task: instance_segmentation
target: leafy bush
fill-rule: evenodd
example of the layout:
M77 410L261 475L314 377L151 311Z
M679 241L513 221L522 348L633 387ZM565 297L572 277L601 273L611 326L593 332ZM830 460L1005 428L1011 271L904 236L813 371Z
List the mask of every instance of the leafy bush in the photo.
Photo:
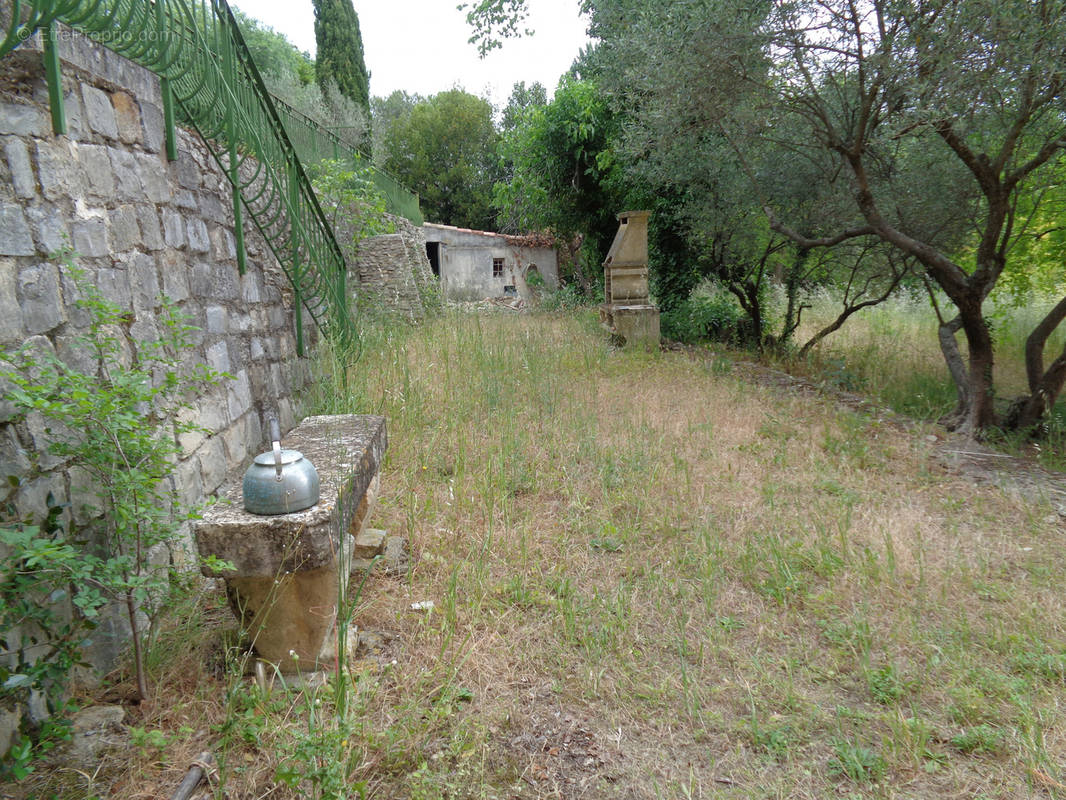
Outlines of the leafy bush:
M719 290L709 292L698 290L673 309L661 315L661 330L664 337L681 343L688 344L714 339L719 340L731 340L735 338L745 320L745 316L733 298L723 291Z
M77 304L89 317L87 332L75 340L84 369L64 363L52 351L23 347L5 356L12 366L0 374L12 386L8 397L20 414L37 414L45 421L49 452L88 476L88 517L99 519L75 535L61 530L53 513L42 527L8 515L0 538L11 550L0 577L0 619L8 636L22 636L6 641L16 667L5 675L5 688L39 688L56 697L63 691L82 633L105 603L120 601L125 606L131 627L138 687L143 700L147 695L138 611L153 619L166 599L169 568L148 561L153 547L176 538L180 522L193 516L194 509L181 509L169 477L180 451L176 435L198 429L190 413L197 394L222 376L202 364L184 364L193 329L175 307L164 301L155 319L162 338L129 348L123 331L130 323L128 312L105 299L68 252L60 256L81 297ZM70 599L75 613L71 623L63 624L60 601Z

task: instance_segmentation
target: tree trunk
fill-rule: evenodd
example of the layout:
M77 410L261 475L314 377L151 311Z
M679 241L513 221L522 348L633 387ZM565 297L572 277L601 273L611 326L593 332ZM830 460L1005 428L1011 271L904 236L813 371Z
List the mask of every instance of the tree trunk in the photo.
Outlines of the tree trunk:
M958 428L967 417L971 405L969 380L965 362L961 355L955 335L962 327L961 317L955 317L952 321L940 323L938 337L941 350L957 390L957 403L955 409L940 420L941 424L951 430Z
M1029 395L1016 399L1005 422L1005 427L1022 430L1034 427L1049 413L1066 382L1066 349L1045 371L1043 364L1044 349L1048 339L1066 316L1066 298L1063 298L1045 317L1030 334L1025 344L1025 358Z
M959 305L959 316L969 349L969 368L968 373L969 407L959 426L955 430L971 436L977 436L982 431L997 424L993 401L994 397L993 371L994 361L994 346L991 333L981 311L981 301Z

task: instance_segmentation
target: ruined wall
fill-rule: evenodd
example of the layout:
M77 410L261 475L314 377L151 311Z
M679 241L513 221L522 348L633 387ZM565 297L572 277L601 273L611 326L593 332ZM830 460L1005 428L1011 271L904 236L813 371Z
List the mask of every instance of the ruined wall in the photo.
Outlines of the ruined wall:
M350 280L349 284L368 302L402 314L412 319L421 319L427 310L426 306L435 304L440 294L426 254L425 239L421 229L406 219L388 215L395 227L395 233L370 237L359 242L357 251L348 259Z
M306 363L296 357L291 288L261 238L246 224L248 274L238 275L229 183L195 134L178 129L178 159L166 161L160 95L156 76L81 37L67 35L60 41L69 134L56 137L52 132L40 54L23 47L0 61L0 350L28 343L68 361L77 357L71 343L85 325L85 314L76 308L73 281L48 255L68 243L78 252L77 260L105 296L130 312L123 332L131 349L157 337L156 320L161 293L172 299L198 329L190 358L233 375L196 402L197 422L207 430L181 437L182 455L172 478L183 502L197 505L262 447L262 420L267 413L278 413L284 431L296 424L295 394L307 379ZM19 515L36 518L44 512L46 494L73 501L74 522L87 522L76 479L62 461L44 452L49 439L40 419L13 419L11 407L0 403L0 474L24 480L13 499ZM116 656L122 632L109 644L98 638L94 661L102 667ZM193 545L186 532L179 545L163 556L178 564L187 559Z

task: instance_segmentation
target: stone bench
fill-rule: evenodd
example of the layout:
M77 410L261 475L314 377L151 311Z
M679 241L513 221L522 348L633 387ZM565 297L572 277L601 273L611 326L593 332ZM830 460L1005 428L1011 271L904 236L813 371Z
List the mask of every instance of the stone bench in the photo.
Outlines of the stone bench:
M297 513L269 516L254 515L244 510L241 479L234 481L222 491L220 501L209 507L192 528L201 557L214 556L230 563L234 568L217 574L205 565L204 575L224 578L230 606L250 635L258 655L288 673L315 668L317 663L332 659L333 630L337 613L338 580L348 580L348 565L340 562L341 551L350 559L352 546L363 531L376 495L379 468L388 443L384 416L332 415L308 417L282 439L284 448L298 450L315 466L320 478L320 500L313 506Z

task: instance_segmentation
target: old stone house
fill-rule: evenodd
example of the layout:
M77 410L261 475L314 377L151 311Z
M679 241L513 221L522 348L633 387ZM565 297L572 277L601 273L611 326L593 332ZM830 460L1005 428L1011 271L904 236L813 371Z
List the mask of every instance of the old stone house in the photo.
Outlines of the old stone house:
M541 235L514 236L430 223L422 225L427 254L433 273L439 277L443 296L453 300L471 300L527 293L526 285L536 273L550 289L558 287L558 261L552 237Z

